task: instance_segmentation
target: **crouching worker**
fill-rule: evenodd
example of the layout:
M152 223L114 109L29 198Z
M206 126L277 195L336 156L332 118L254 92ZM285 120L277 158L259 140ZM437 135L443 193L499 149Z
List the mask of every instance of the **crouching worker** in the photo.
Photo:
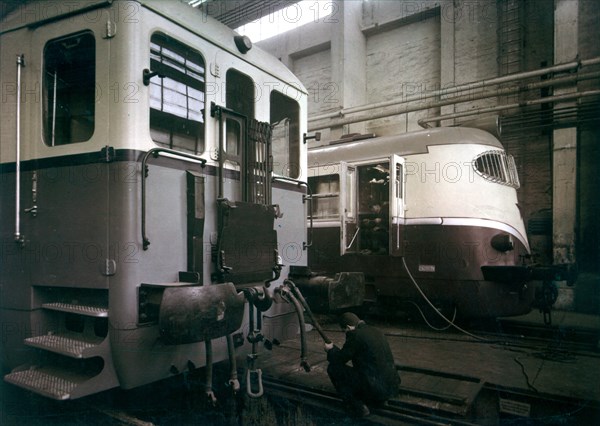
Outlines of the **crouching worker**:
M339 324L346 333L346 341L341 349L331 343L326 343L325 348L329 365L327 370L329 377L338 393L353 415L357 417L364 417L370 414L367 404L379 405L398 394L400 379L395 367L393 356L387 340L382 332L376 328L368 325L354 314L350 313L343 313L340 318ZM348 365L348 361L352 361L352 366Z

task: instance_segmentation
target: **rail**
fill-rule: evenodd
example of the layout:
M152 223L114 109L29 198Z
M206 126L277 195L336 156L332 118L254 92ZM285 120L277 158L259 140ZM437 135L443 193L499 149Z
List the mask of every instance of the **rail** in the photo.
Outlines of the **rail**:
M146 152L142 160L141 199L142 204L141 209L141 230L143 246L143 250L147 250L151 240L147 239L146 228L146 180L149 170L148 165L148 161L151 155L152 156L157 159L160 153L166 153L174 156L192 160L195 162L199 162L202 167L204 167L206 163L205 159L195 155L189 154L166 148L153 148Z
M16 183L15 194L15 228L14 239L16 243L23 244L25 238L21 235L20 228L20 197L21 159L20 155L21 137L20 132L21 122L21 118L20 114L21 110L21 73L24 66L24 55L22 54L17 55L17 88L16 111L16 153L15 176Z
M588 67L600 65L600 56L594 58L569 62L529 71L511 74L505 76L465 83L455 86L391 100L352 107L315 116L309 117L309 130L311 131L392 116L449 105L504 95L519 93L529 90L572 82L598 78L598 73L592 72L579 74L579 70ZM546 76L552 76L552 78L534 83L522 85L521 81L535 77ZM516 83L510 87L493 89L490 88L508 83ZM431 98L437 99L424 105L420 103ZM555 73L567 73L567 76L554 77ZM543 98L545 103L547 98Z

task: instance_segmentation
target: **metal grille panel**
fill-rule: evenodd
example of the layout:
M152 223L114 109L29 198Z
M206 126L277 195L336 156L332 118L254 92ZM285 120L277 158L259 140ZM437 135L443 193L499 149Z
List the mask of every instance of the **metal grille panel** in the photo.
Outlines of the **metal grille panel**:
M97 343L85 341L67 336L64 336L51 334L47 335L39 336L26 339L24 340L27 345L51 351L75 358L83 358L83 352L87 349L97 346Z
M42 305L43 308L53 310L95 317L108 317L108 309L104 307L94 306L88 306L72 304L64 303L47 303Z
M4 378L8 382L26 388L44 395L51 398L59 400L66 400L70 398L70 394L77 385L77 383L61 377L54 376L38 370L26 370L9 374Z

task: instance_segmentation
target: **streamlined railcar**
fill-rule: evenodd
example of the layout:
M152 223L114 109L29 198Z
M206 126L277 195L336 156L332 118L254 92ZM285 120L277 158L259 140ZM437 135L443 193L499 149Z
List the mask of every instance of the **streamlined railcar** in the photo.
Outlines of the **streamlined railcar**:
M517 315L529 312L535 296L531 270L525 265L530 249L517 198L519 179L514 159L491 133L474 128L454 127L450 128L434 128L393 136L367 138L357 135L326 145L309 149L309 182L312 192L311 222L313 239L309 254L309 266L314 271L362 271L366 280L365 301L396 309L407 308L415 304L421 309L433 306L448 317L491 317Z
M239 386L234 359L249 353L247 391L255 396L261 393L259 368L255 363L258 341L293 338L299 330L290 295L278 294L291 265L306 266L306 147L301 140L306 128L306 92L299 80L275 58L252 46L249 40L181 1L78 1L74 2L28 2L5 15L0 28L0 81L2 89L2 126L0 132L0 223L2 238L0 289L1 359L6 381L57 400L74 399L118 386L128 389L227 359L232 363L231 383ZM210 372L206 390L211 395Z

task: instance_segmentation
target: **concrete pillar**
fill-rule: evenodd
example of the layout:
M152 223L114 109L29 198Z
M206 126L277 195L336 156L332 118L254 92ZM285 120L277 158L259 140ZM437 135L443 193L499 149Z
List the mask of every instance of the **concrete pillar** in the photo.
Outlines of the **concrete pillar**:
M577 156L577 127L554 130L553 135L553 257L554 263L574 263L576 259L575 246L576 236ZM578 42L579 0L555 0L555 9L554 58L556 64L575 60L578 53ZM577 91L576 85L556 90L555 94ZM560 104L555 107L565 106L565 104Z
M452 1L442 2L440 14L440 29L441 47L440 51L441 55L440 68L440 84L442 89L454 86L456 84L455 79L455 26L456 20L454 2ZM449 105L441 108L441 114L450 114L456 112L454 105ZM447 125L454 124L454 120L446 122Z
M348 108L354 106L366 104L366 39L361 30L363 5L361 1L346 1L336 0L335 5L338 12L335 17L337 21L332 31L331 48L331 56L332 60L331 69L332 82L335 84L340 108ZM365 123L358 123L331 129L331 139L335 139L346 133L363 133L365 129Z

